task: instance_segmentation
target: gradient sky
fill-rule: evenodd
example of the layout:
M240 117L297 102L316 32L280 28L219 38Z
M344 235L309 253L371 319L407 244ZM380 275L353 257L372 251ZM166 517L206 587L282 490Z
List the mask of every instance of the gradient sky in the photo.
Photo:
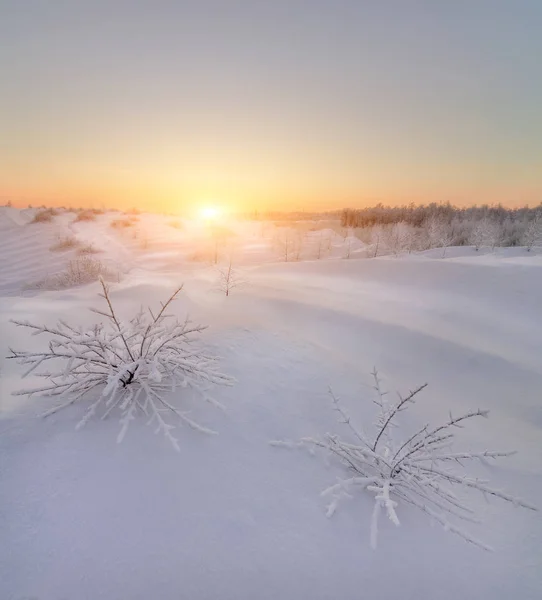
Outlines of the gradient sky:
M383 203L450 201L460 204L501 202L511 205L542 202L542 0L308 0L302 1L28 0L0 0L0 197L18 202L131 206L175 210L195 204L217 204L229 208L317 209Z

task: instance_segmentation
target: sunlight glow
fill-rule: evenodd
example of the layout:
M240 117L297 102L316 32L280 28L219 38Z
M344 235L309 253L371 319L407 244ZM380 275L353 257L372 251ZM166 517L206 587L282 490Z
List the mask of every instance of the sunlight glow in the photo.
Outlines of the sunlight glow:
M217 219L221 214L221 210L215 206L204 206L199 211L199 215L200 219L208 221L213 221Z

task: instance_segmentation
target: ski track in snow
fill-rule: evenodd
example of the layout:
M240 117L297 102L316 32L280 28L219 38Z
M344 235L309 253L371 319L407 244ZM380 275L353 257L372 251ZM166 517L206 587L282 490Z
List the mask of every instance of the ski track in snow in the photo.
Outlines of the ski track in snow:
M356 599L360 598L533 600L542 597L541 516L495 502L480 504L485 523L470 529L497 550L487 554L445 532L408 507L399 506L400 528L382 520L378 550L369 549L371 497L362 495L343 503L332 519L325 518L325 500L318 494L345 473L306 452L270 447L270 439L292 439L341 430L326 392L330 384L354 419L365 425L374 419L369 373L376 365L387 389L405 391L427 381L430 385L403 420L408 429L472 408L490 408L490 419L459 432L466 448L518 449L520 453L495 465L474 465L475 473L537 504L542 492L542 257L505 249L492 256L451 248L445 260L428 253L411 257L340 260L342 237L332 238L333 259L284 264L251 224L234 224L237 265L247 284L226 298L213 290L217 273L193 254L208 250L204 229L192 223L171 227L172 217L141 215L131 228L112 229L109 222L124 216L107 212L90 222L73 223L73 213L58 215L51 223L29 224L33 212L0 207L0 332L5 347L26 348L36 340L7 322L12 317L52 323L60 316L73 323L92 323L95 317L86 308L99 305L98 284L50 292L25 292L24 287L64 268L75 252L49 252L57 237L72 234L102 251L96 257L125 276L112 290L113 301L126 316L141 305L156 305L177 283L185 281L185 290L174 311L211 326L204 336L211 349L223 357L223 369L238 380L234 387L215 390L214 396L228 407L225 413L186 397L185 406L196 421L220 432L211 438L183 427L179 432L180 455L141 421L133 422L123 443L117 446L118 419L94 420L75 432L83 408L77 405L45 420L33 418L49 406L48 400L12 398L9 392L21 386L20 368L4 358L0 365L0 598L12 600L146 599Z

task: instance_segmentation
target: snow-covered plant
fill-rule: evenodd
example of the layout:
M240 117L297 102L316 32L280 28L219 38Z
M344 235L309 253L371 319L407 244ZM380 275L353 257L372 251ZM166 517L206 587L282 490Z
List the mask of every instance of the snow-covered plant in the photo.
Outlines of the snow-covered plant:
M294 246L295 242L293 232L290 227L280 227L276 235L275 240L277 248L279 255L284 262L288 262L292 260L292 254L294 254Z
M448 224L441 220L435 217L433 217L428 221L427 228L428 235L431 247L439 247L443 249L442 258L445 258L447 248L452 244L454 239L452 233Z
M344 258L349 259L350 259L351 255L352 239L352 237L348 237L346 238L345 239L345 249Z
M529 222L522 236L521 242L530 252L533 246L542 244L542 213L538 213L536 217Z
M315 256L319 261L322 257L323 253L328 250L329 245L326 239L324 238L323 231L320 231L315 238Z
M383 228L379 225L375 225L371 230L371 235L370 239L372 244L374 248L372 256L375 259L378 255L383 235Z
M408 251L412 248L413 242L412 238L414 234L409 225L403 222L398 222L386 231L385 242L388 249L396 256Z
M112 280L117 276L111 270L100 261L93 258L87 254L83 254L68 263L66 270L49 276L35 283L27 285L27 289L60 290L97 281L101 278L108 280Z
M36 395L64 397L68 400L44 414L51 414L92 395L91 402L76 428L83 426L100 410L103 418L115 410L119 411L121 428L117 441L122 441L130 423L140 413L179 450L178 442L171 432L174 427L173 421L177 420L199 431L213 433L197 424L166 398L168 394L191 388L212 404L221 406L206 393L211 384L232 384L232 379L217 370L217 358L209 354L197 344L197 337L207 326L193 324L188 318L181 322L166 312L183 287L181 285L167 300L156 315L149 308L148 313L142 310L128 321L121 321L114 309L107 284L101 281L106 310L90 309L106 320L89 328L73 326L62 320L54 327L36 325L26 321L12 320L16 325L32 330L33 334L49 336L48 348L41 351L22 351L10 349L9 357L28 367L23 377L33 373L44 379L44 383L33 388L16 391L15 395ZM42 365L50 366L50 370L39 370Z
M299 261L303 252L305 244L306 239L306 235L304 231L300 230L296 230L295 232L292 251L291 254L294 261Z
M76 216L73 222L73 223L87 221L95 221L96 219L96 214L100 214L100 211L90 210L81 210Z
M477 251L484 246L489 246L493 250L498 243L501 236L501 229L498 224L487 219L482 219L475 224L469 237L470 241Z
M224 296L229 296L232 290L236 287L243 285L244 281L239 276L236 269L233 267L232 260L232 256L230 256L228 264L217 269L218 273L218 289L226 295Z
M329 389L334 408L339 414L341 423L347 425L350 433L349 439L327 433L323 438L304 438L296 443L281 441L271 442L277 446L299 446L320 450L339 459L349 475L323 491L322 495L331 499L327 509L327 516L331 517L342 499L350 497L355 490L365 490L374 496L374 503L370 528L371 547L376 548L379 518L383 510L397 527L400 523L397 512L400 505L408 504L425 513L431 520L439 523L443 528L484 549L491 550L485 543L473 537L458 521L479 522L475 511L468 503L464 492L475 490L487 498L492 496L528 509L537 510L534 506L505 492L489 486L487 481L472 477L464 472L464 463L468 461L494 459L515 453L498 451L464 452L453 450L454 430L472 419L488 416L488 411L477 409L456 417L451 414L445 422L437 426L425 424L412 434L399 437L398 416L416 401L418 395L428 384L421 385L403 398L400 394L396 401L388 402L387 393L382 391L380 379L376 370L372 372L378 412L372 436L355 426L335 395Z
M61 237L59 236L56 241L49 249L50 251L55 252L59 252L67 250L70 250L79 246L79 242L76 237L72 236Z
M96 254L100 252L92 243L87 243L79 248L76 253L80 256Z
M45 208L37 212L36 213L30 223L41 223L48 222L52 221L53 217L59 213L55 209L49 208Z

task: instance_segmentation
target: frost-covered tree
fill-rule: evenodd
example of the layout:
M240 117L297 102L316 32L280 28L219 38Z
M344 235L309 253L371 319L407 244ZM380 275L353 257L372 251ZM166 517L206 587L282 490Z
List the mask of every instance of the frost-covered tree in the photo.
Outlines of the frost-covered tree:
M228 265L218 268L218 273L219 277L218 284L219 289L227 296L229 296L232 290L244 283L238 275L237 270L233 266L232 257L230 254Z
M474 246L477 252L482 247L487 246L494 250L495 247L499 242L502 235L502 230L498 223L491 221L488 219L483 219L476 222L473 227L469 239L470 243Z
M223 251L226 245L231 245L235 237L235 233L226 227L218 225L214 225L208 228L210 236L211 245L210 252L212 256L212 261L215 265L219 262L221 251Z
M305 233L301 230L296 230L293 239L291 255L294 261L300 261L304 248L305 242Z
M209 354L197 343L197 339L206 326L193 324L188 318L181 322L166 312L181 291L182 285L173 293L157 313L141 311L128 321L122 321L114 310L108 286L101 280L106 310L90 309L105 320L89 328L71 325L61 320L53 327L36 325L26 321L12 320L15 325L31 330L33 334L46 336L49 340L45 348L38 351L12 350L8 357L28 367L22 377L34 374L44 379L44 384L15 392L15 395L35 395L61 397L68 400L45 413L52 414L87 397L91 400L76 428L81 427L100 410L103 419L113 411L120 413L121 429L116 441L121 442L131 421L140 413L179 450L178 442L171 432L174 419L202 432L213 433L189 418L168 395L179 397L186 388L192 389L211 404L219 405L208 394L209 385L230 384L234 380L218 371L217 358Z
M492 549L465 530L459 521L479 522L475 510L468 504L467 491L478 492L487 498L497 498L531 510L537 510L534 506L501 490L489 486L488 482L465 474L464 464L474 460L483 461L508 456L515 452L488 451L476 452L454 451L454 430L471 420L488 416L488 411L478 409L458 416L450 415L444 422L436 426L425 424L411 433L401 434L399 415L416 401L418 396L427 385L420 386L405 396L399 395L396 401L389 401L387 392L383 391L377 371L372 373L374 380L375 401L378 411L373 433L368 434L354 424L336 396L330 391L333 406L340 418L340 422L346 425L350 434L347 438L328 433L320 438L305 438L295 443L282 441L272 442L272 445L291 447L299 446L321 451L337 459L346 474L338 482L322 492L322 496L330 498L326 516L332 516L341 500L348 498L357 490L369 492L374 499L370 528L371 545L375 549L377 542L379 518L383 511L396 526L400 525L397 509L403 505L409 505L421 511L448 531L486 550Z
M530 251L532 250L533 246L542 245L542 213L538 213L535 218L530 221L527 225L524 231L521 241L522 245L526 246L527 250Z
M279 254L284 261L284 262L288 262L292 260L294 254L295 244L295 240L292 232L289 227L281 227L278 234L276 239L278 247Z
M386 232L386 246L395 256L412 250L414 233L409 225L404 222L399 222L390 227Z
M372 257L375 258L378 256L383 236L383 228L380 226L376 226L372 229L370 238L373 248L373 252Z
M325 230L315 231L311 238L312 238L313 256L318 260L322 259L326 253L330 252L331 246L331 240L330 236L326 234Z
M447 223L437 218L431 218L428 222L427 227L429 240L432 247L438 247L443 249L442 258L445 258L447 248L453 243L453 236L449 226Z

